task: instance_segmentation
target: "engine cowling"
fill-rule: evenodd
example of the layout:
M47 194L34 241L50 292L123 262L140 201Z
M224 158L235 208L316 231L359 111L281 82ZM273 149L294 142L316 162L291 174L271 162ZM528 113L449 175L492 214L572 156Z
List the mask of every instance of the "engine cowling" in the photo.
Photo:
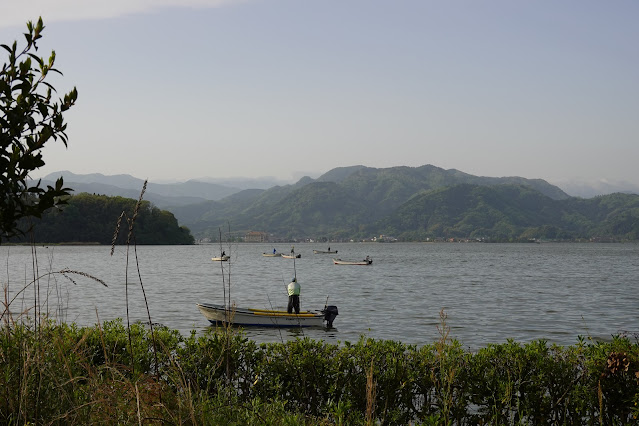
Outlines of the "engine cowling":
M330 305L325 307L322 311L325 320L328 328L332 328L334 319L335 319L338 314L338 310L337 306L333 305Z

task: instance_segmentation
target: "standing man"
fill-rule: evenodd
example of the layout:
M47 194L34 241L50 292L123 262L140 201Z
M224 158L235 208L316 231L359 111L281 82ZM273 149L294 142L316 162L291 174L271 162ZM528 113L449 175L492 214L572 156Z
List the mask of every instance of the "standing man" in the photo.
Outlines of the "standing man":
M300 310L300 304L299 297L301 288L295 277L293 278L291 283L289 283L287 288L289 297L288 302L288 306L287 311L290 315L294 309L296 314L299 314Z

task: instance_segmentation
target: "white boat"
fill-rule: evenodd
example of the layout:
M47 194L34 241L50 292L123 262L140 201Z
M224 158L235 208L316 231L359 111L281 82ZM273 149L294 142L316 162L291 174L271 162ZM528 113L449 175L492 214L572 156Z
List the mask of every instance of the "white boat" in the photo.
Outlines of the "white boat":
M229 255L222 255L224 256L216 257L211 258L212 261L227 261L231 258L230 257Z
M313 250L313 253L316 254L336 254L339 252L336 250Z
M238 326L279 327L324 327L331 328L334 320L338 313L337 307L332 305L326 307L320 311L302 311L298 314L292 313L290 314L285 311L279 310L249 309L233 307L227 308L223 305L203 303L196 303L196 305L205 318L214 324L230 324Z
M281 256L282 258L293 259L297 259L301 258L301 254L293 255L288 255L282 254Z
M283 255L280 253L262 253L262 256L267 257L280 257Z
M341 259L335 258L333 258L333 263L336 265L371 265L373 261L372 260L368 255L364 260L360 261L346 261Z

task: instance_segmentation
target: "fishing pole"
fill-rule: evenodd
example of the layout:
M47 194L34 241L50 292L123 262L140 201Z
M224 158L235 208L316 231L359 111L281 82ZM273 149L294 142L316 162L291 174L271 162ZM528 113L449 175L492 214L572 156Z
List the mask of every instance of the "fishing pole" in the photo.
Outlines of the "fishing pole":
M294 277L296 280L296 258L294 250L294 246L292 246L291 251L292 257L293 255L294 271Z
M281 272L282 279L283 285L285 286L287 297L288 295L288 283L287 285L285 278L284 280L283 272Z
M278 330L280 337L281 342L284 343L284 341L281 330L281 327L276 327ZM274 309L272 304L270 300L270 297L267 293L267 298L269 302L269 306L270 305L272 310ZM272 320L275 321L277 320ZM282 278L283 280L283 277Z

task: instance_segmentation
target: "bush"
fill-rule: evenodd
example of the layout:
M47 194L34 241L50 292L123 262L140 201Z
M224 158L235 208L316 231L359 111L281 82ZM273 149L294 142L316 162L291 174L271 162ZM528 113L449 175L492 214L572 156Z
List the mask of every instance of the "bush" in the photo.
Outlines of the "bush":
M217 328L200 335L181 336L177 331L155 326L153 336L146 325L138 323L127 329L120 320L89 327L44 322L39 326L5 323L0 332L0 423L120 423L124 424L155 421L179 424L411 424L629 424L636 420L639 397L639 345L620 335L609 342L578 341L575 346L561 347L540 340L525 344L509 341L504 344L489 345L472 354L444 334L440 341L421 347L365 338L355 343L329 344L304 338L289 342L258 345L233 329Z

